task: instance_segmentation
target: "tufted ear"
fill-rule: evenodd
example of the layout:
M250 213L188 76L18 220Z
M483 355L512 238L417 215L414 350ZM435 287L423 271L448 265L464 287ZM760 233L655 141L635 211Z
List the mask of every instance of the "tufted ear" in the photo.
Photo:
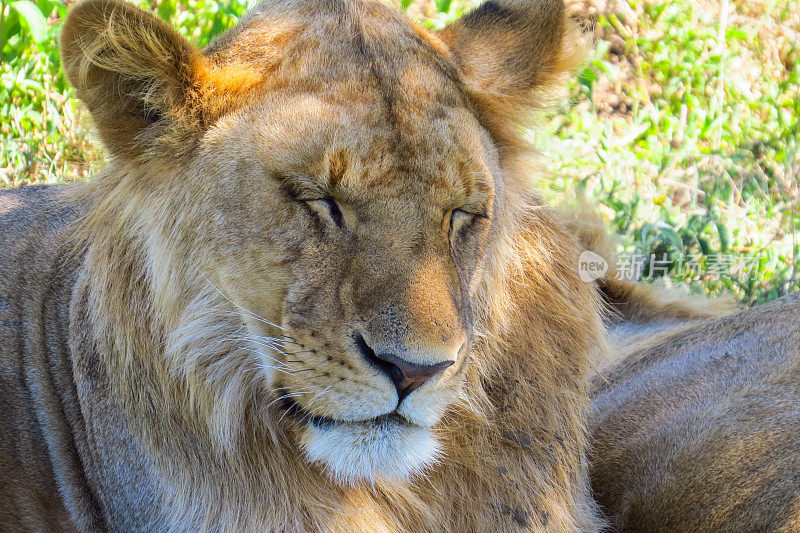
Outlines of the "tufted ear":
M84 0L71 10L63 26L61 40L61 55L66 76L92 115L103 141L114 155L135 157L166 143L171 148L192 146L192 141L230 102L247 84L241 81L249 73L237 71L215 72L201 52L158 18L121 0Z
M439 37L447 46L463 76L469 91L488 122L513 120L513 114L522 108L537 107L546 104L544 90L558 82L578 65L585 55L580 33L566 18L563 0L489 0L439 32Z
M489 0L441 31L439 36L446 43L472 89L484 93L509 96L522 94L546 83L549 77L561 70L561 56L566 23L563 0Z

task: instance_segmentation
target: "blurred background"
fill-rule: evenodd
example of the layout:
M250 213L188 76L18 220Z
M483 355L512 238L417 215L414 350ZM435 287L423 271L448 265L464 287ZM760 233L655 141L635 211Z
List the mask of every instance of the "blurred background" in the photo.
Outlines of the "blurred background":
M594 51L571 85L561 108L540 117L540 126L528 133L543 153L544 170L540 186L548 200L557 203L584 198L597 208L619 238L620 263L626 277L688 286L695 292L732 295L744 304L762 303L800 288L800 0L567 0L570 15L592 36ZM59 27L71 2L59 0L0 0L0 140L0 187L85 180L102 164L103 154L88 118L61 74L58 52ZM137 4L158 14L199 47L235 23L253 2L237 0L231 2L162 0ZM475 6L475 0L396 0L415 20L437 29Z

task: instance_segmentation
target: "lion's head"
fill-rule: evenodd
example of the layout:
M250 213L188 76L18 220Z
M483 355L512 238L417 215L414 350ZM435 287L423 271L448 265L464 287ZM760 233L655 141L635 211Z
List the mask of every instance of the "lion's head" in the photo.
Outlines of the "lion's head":
M509 183L504 172L517 147L509 114L530 102L530 93L564 71L568 59L562 48L564 28L562 2L489 1L437 34L415 26L400 13L378 1L265 1L201 53L155 17L118 0L87 0L73 9L63 29L62 49L65 72L90 111L112 158L108 168L87 191L92 206L84 222L90 262L105 285L98 290L95 320L107 318L109 342L113 349L157 368L144 386L160 387L206 416L220 446L230 446L258 415L295 437L307 456L340 481L406 477L434 461L438 453L435 429L447 410L460 396L473 342L485 269L519 211L521 186ZM136 340L143 330L158 342ZM142 270L118 267L136 263Z

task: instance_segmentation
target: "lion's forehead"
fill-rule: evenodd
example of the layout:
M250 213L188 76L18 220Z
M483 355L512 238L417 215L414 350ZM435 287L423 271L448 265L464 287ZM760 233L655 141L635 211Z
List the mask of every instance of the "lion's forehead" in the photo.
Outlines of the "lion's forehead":
M257 155L268 161L271 171L327 177L344 194L358 194L369 189L379 189L384 198L422 198L448 208L447 203L471 200L475 194L484 193L491 182L486 159L487 141L444 46L432 34L411 24L405 17L379 2L314 2L306 0L266 2L259 5L236 28L213 43L205 53L217 65L244 63L264 77L261 100L239 116L240 128L229 139L251 138ZM329 172L333 156L340 172Z
M262 86L266 91L285 90L321 94L347 102L374 101L377 97L392 111L399 114L427 110L432 113L439 107L463 107L468 105L454 65L447 57L449 53L437 38L427 31L412 25L404 16L378 2L316 2L304 1L262 3L235 28L214 42L205 52L215 65L238 64L249 68L255 75L263 78Z
M320 182L325 190L338 192L344 197L351 195L390 198L407 201L423 197L429 202L443 203L465 201L492 194L492 174L487 142L478 123L467 110L441 107L434 113L411 111L400 117L381 102L334 102L322 95L292 94L283 96L269 95L264 102L218 125L209 137L209 150L216 152L247 154L247 166L251 158L262 163L264 175L304 176ZM221 149L220 142L230 149Z

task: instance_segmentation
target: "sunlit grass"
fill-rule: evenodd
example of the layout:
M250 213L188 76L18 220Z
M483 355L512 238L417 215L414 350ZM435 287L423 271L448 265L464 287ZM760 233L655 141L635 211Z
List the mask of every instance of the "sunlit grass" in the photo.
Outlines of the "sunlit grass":
M591 62L574 86L571 107L551 121L551 136L544 136L541 145L552 164L551 199L578 194L596 199L621 237L623 251L645 259L645 274L652 257L659 264L665 257L673 266L667 278L713 293L728 290L747 303L773 298L799 287L797 266L800 229L800 148L798 141L798 117L800 113L800 68L797 64L800 7L795 1L763 1L756 10L751 3L703 2L654 0L629 3L630 13L608 13L598 21L599 42ZM686 260L694 260L700 267L689 271L677 268Z

